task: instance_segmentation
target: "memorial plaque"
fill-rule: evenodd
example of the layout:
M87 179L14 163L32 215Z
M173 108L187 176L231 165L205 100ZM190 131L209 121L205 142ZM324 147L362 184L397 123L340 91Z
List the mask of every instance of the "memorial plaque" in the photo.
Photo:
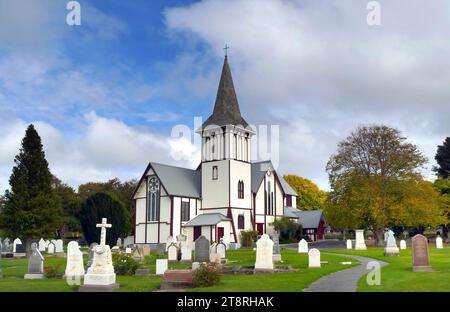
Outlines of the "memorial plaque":
M416 234L412 239L412 270L415 272L422 272L431 271L431 268L429 264L428 245L427 239L424 235Z

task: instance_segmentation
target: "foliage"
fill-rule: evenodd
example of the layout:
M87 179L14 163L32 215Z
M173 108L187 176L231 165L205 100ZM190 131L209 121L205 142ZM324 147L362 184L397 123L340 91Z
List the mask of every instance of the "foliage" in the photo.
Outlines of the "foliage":
M61 278L63 274L62 268L62 264L60 263L58 263L52 266L44 266L44 276L47 278Z
M58 198L53 189L51 184L52 178L40 138L33 125L30 125L26 131L19 154L15 158L15 162L9 182L11 187L10 191L6 191L4 207L0 217L0 226L8 237L20 237L25 238L27 247L33 238L44 237L49 237L53 236L60 225L60 207Z
M245 231L241 231L241 239L242 247L251 247L253 242L256 240L258 234L257 231L249 230Z
M64 238L68 232L81 232L82 230L80 222L78 217L80 212L81 206L81 201L73 188L62 182L58 178L54 176L53 179L53 187L59 199L61 210L61 226L59 231L60 237Z
M450 137L447 137L444 142L443 144L438 146L436 156L435 154L435 159L438 165L438 166L434 167L434 171L437 173L438 177L445 179L449 179L450 177Z
M435 226L443 222L444 209L442 199L429 182L424 181L420 173L420 169L427 160L414 144L408 143L398 130L384 126L364 126L358 128L343 141L339 143L337 153L332 155L327 165L327 170L332 190L328 199L326 214L327 219L330 224L339 228L358 227L367 227L372 230L378 242L381 241L383 228L398 225L411 227L422 226Z
M203 262L197 269L193 271L193 279L192 281L195 287L210 287L215 285L220 282L220 277L221 269L219 265L215 263L207 263L206 266Z
M80 214L80 220L85 238L88 243L89 244L100 241L100 231L96 226L96 224L101 223L102 218L107 218L108 223L112 224L112 228L108 229L107 241L107 245L114 246L118 238L125 236L130 232L131 222L129 212L113 193L98 193L89 197L82 206Z
M112 256L113 263L115 272L119 275L134 275L136 270L140 267L140 264L130 255L118 253L113 253Z
M326 192L319 189L318 186L308 179L299 176L293 175L285 175L284 178L288 184L292 187L297 194L297 208L303 210L313 210L322 209L325 202L327 196Z
M289 218L285 217L282 217L277 219L271 224L273 225L275 230L280 234L280 241L285 242L292 242L297 241L302 238L302 225Z

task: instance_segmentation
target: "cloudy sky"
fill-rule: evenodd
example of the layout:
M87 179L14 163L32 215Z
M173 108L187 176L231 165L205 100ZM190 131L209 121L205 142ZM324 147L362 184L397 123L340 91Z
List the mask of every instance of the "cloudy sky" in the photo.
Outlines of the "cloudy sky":
M330 1L308 0L218 0L188 1L177 0L141 1L133 0L81 1L81 26L67 26L67 0L0 0L0 194L8 187L8 179L26 127L30 123L35 124L42 138L52 172L64 181L75 187L87 181L103 181L117 176L124 180L139 177L149 160L195 168L199 161L198 142L195 137L178 139L171 137L172 128L180 123L194 129L194 117L207 118L212 110L223 58L223 45L230 45L229 57L242 114L253 125L280 125L279 170L282 174L293 173L309 178L322 188L329 189L325 166L337 143L348 135L351 130L362 124L382 123L398 128L411 141L417 144L430 160L426 174L430 178L436 148L450 133L450 4L445 0L427 1L397 0L381 1L381 26L367 25L367 1L342 0Z

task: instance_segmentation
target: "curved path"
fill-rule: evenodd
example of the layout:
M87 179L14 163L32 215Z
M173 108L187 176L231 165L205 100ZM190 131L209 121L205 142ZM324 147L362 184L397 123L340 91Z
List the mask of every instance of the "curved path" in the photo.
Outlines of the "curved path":
M388 263L383 261L378 260L371 258L360 256L346 254L328 253L323 254L331 254L351 258L359 261L360 265L347 269L339 271L323 277L314 282L307 288L303 291L310 292L356 292L359 279L369 271L366 268L368 262L375 261L379 262L381 267L388 265Z

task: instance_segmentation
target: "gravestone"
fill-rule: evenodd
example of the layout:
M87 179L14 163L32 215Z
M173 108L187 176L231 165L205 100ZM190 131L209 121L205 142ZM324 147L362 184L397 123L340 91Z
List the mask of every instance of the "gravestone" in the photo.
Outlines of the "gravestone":
M168 261L178 261L178 248L176 244L174 243L173 243L169 246L168 251Z
M206 237L202 235L195 241L195 257L194 261L197 262L209 262L209 242L207 238L206 240Z
M168 236L167 241L166 239L165 250L167 252L169 246L172 244L173 240L172 236Z
M131 254L132 253L132 249L129 247L128 246L125 250L126 255L127 254Z
M405 240L401 240L400 243L400 250L403 250L407 248L406 241Z
M349 238L346 242L346 247L349 251L350 250L354 247L352 247L352 242Z
M39 251L43 252L44 251L46 250L45 243L45 241L42 237L39 241L38 246Z
M10 242L10 239L9 238L5 238L3 242L4 247L2 248L4 248L4 252L11 252L12 250Z
M367 249L364 238L364 230L355 230L355 250L365 250Z
M45 248L47 249L50 243L50 241L49 240L45 240Z
M438 235L436 238L435 244L436 242L436 248L439 249L443 249L443 239Z
M16 250L13 254L14 258L19 258L26 257L26 248L25 244L16 244L16 246L15 250Z
M273 247L274 243L267 234L263 234L260 238L256 243L256 255L255 270L273 270L274 267L273 262Z
M79 291L111 291L119 286L116 283L116 275L114 271L110 246L106 244L106 229L112 227L112 225L107 223L107 219L102 217L102 222L96 225L97 228L101 228L100 244L93 248L94 254L92 265L88 269L84 279L84 285L80 286Z
M123 243L125 248L126 247L127 247L134 244L134 236L129 236L125 238Z
M84 271L83 255L80 249L79 243L75 241L71 241L67 246L67 262L66 266L65 273L66 278L74 279L78 279L84 276L85 270Z
M412 268L413 272L427 272L432 271L431 267L429 263L428 245L427 238L420 234L416 234L412 239Z
M91 243L89 248L88 257L88 261L86 267L86 272L87 270L92 264L94 256L94 247L98 245L98 244L94 242L95 243Z
M308 267L311 268L319 268L321 267L320 258L320 252L318 249L312 248L314 249L309 250L308 255Z
M55 241L55 253L64 253L63 244L63 240L61 239L59 239Z
M399 249L396 244L396 241L394 233L392 230L390 230L386 232L386 245L384 249L384 255L387 256L399 256Z
M53 243L49 243L47 251L48 254L54 254L55 252L55 245Z
M140 262L144 262L145 260L144 250L143 245L139 245L141 244L137 245L136 245L132 253L132 257L136 260ZM126 248L130 250L132 249L130 248Z
M119 237L116 242L116 246L120 247L118 248L122 247L122 239Z
M13 242L13 253L16 253L16 247L18 244L22 244L22 241L18 238L16 238Z
M272 233L271 238L274 243L273 248L273 262L278 262L282 261L280 251L279 239L279 235L277 234L273 234Z
M168 260L166 259L156 259L156 275L164 275L165 272L168 268Z
M298 253L308 253L308 244L306 240L305 239L301 239L298 244Z
M219 255L221 259L225 259L226 257L226 245L224 244L222 240L217 244L216 251L216 253Z
M31 246L31 252L30 256L28 260L28 273L24 275L25 280L26 279L40 279L44 278L44 274L43 265L44 258L38 249L38 247L37 243L32 243Z
M214 241L213 244L210 245L209 250L210 255L213 254L217 253L216 252L216 249L217 245Z
M188 261L188 262L192 261L192 249L187 245L189 244L186 244L181 247L181 261Z
M180 234L176 236L177 241L178 245L179 249L180 248L185 245L187 244L187 236L183 234Z

